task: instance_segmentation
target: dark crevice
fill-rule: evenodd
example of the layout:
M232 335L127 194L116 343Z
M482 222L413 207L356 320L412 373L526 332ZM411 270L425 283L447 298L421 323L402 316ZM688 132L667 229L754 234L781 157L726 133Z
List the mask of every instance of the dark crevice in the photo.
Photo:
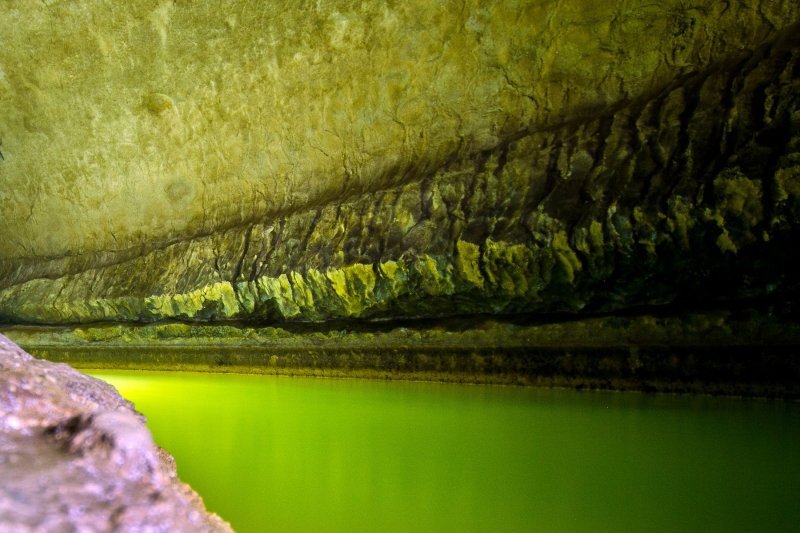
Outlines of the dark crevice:
M285 220L281 218L278 221L276 229L273 225L273 230L270 234L272 241L265 255L257 275L257 279L268 273L273 273L273 266L271 261L275 251L281 243L283 233L285 225Z
M499 179L505 169L508 159L509 147L508 143L503 143L499 148L499 153L498 158L497 165L493 171L493 174L495 178Z
M248 279L251 283L257 279L259 264L260 261L264 261L265 253L267 245L267 239L262 235L259 240L261 244L258 253L254 257L249 274Z
M322 216L323 208L318 208L314 210L314 214L312 219L304 236L301 241L300 250L307 250L312 236Z
M387 197L391 193L387 191L375 193L375 198L371 205L371 210L372 216L369 217L368 224L364 237L365 243L364 245L365 249L370 245L375 246L375 256L372 261L377 261L385 254L385 239L373 237L380 234L377 218L377 215L381 210ZM364 254L370 256L367 252Z
M550 148L548 161L546 165L545 175L546 179L540 197L536 199L535 204L542 205L546 203L550 195L554 192L557 187L558 182L560 178L561 171L559 167L559 160L563 146L562 140L558 137Z
M669 170L672 178L663 196L663 208L667 208L667 201L684 180L690 180L694 177L693 173L698 163L694 162L695 157L702 158L708 155L701 152L703 149L692 145L692 136L690 132L698 107L703 86L708 78L702 78L690 81L683 93L684 99L684 108L678 117L680 125L675 153L677 157L677 165Z
M419 189L419 211L420 215L417 224L421 223L431 218L433 212L431 190L433 182L432 178L426 178L421 181Z
M248 253L253 229L253 226L249 226L245 232L243 240L243 249L238 261L233 271L231 278L231 284L236 292L237 288L237 283L239 279L245 259Z

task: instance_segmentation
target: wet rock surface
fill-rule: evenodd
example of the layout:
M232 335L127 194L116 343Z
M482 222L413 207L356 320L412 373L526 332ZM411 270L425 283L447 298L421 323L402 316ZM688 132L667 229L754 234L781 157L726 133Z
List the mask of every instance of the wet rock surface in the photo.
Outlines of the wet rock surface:
M206 511L198 495L178 479L173 459L154 444L143 417L108 384L80 373L66 365L37 360L0 334L0 531L232 531L219 517Z

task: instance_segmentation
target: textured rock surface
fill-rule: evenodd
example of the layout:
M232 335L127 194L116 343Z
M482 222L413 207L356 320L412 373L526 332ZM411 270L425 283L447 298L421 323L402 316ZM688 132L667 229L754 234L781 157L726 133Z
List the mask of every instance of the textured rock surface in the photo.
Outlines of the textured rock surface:
M0 317L7 321L56 322L239 319L291 320L610 310L639 305L761 297L796 290L800 263L796 249L800 156L798 5L795 1L686 2L496 2L434 6L428 2L366 3L354 11L346 1L320 5L233 3L226 12L182 2L112 4L51 2L21 10L4 7L0 22L12 40L0 51L3 91L0 247Z
M219 517L207 513L199 497L177 478L173 459L154 444L141 415L108 384L82 374L67 366L35 359L0 335L0 490L0 530L17 532L40 531L232 531Z

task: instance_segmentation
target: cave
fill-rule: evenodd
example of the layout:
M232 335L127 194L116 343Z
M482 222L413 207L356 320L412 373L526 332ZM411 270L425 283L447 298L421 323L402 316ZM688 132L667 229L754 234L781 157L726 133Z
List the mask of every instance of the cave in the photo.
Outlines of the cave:
M795 0L609 1L566 0L246 2L44 0L0 5L0 529L187 530L307 530L500 530L788 529L800 519L790 500L800 492L800 465L790 444L800 436L800 10ZM108 483L114 497L43 490L86 476L85 484ZM272 462L233 462L239 446L252 458L273 445ZM630 509L611 513L617 499L634 501ZM241 477L258 478L257 486L238 486ZM772 454L772 462L736 462ZM707 500L678 497L695 491Z

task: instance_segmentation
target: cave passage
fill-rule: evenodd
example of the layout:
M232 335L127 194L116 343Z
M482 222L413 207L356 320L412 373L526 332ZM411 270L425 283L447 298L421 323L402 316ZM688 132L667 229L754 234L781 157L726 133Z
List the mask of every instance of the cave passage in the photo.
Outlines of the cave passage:
M175 456L179 473L238 531L787 531L800 525L800 90L800 2L796 0L476 0L193 2L173 0L0 2L0 531L144 530L155 522L160 530L228 529L176 480L171 457L157 453L140 417L107 388L57 362L92 371L116 385L145 414L158 443Z

